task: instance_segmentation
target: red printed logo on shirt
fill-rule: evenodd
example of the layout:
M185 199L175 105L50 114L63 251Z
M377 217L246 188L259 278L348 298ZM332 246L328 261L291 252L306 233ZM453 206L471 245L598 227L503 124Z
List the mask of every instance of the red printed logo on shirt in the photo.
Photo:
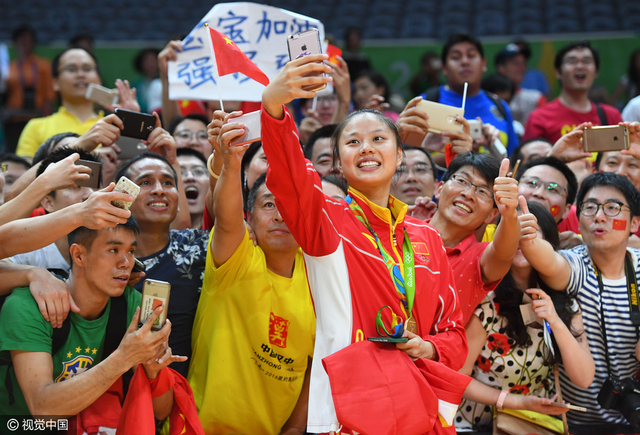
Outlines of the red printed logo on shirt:
M427 246L426 243L420 242L413 242L412 245L415 254L422 255L429 255L429 251Z
M282 348L286 348L286 342L288 334L288 329L290 321L278 316L274 315L274 313L270 313L269 336L269 340L272 345L277 346Z

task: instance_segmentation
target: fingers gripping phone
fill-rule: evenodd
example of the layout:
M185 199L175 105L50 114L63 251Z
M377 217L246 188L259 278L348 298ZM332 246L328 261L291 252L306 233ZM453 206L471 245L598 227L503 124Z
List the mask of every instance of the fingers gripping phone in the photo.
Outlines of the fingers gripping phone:
M103 106L112 106L118 103L119 98L116 90L109 89L100 85L94 83L90 83L88 87L85 96L86 99L96 102Z
M584 129L583 138L583 144L586 152L597 152L616 151L625 149L629 150L629 135L627 126L611 125L605 126L597 126Z
M150 330L156 331L160 330L164 325L167 318L169 300L171 285L167 282L148 279L144 283L143 288L140 315L140 323L143 324L156 308L163 305L163 310L156 320Z
M80 180L76 181L76 184L81 187L89 187L97 190L100 186L102 181L101 162L97 162L79 159L75 164L89 167L91 170L90 178L87 180Z
M114 189L114 192L121 192L126 193L133 197L135 200L140 192L140 187L126 177L122 176L118 181ZM132 204L132 202L125 201L121 200L115 200L110 203L115 206L127 210L129 210Z
M287 41L290 60L294 60L309 55L322 54L321 44L318 30L314 28L307 31L288 36ZM317 85L311 85L303 86L302 89L308 91L318 91L325 88L327 84L321 84ZM307 76L315 76L322 77L326 74L318 72L315 72L304 75Z
M118 108L115 108L115 114L123 121L124 127L120 134L123 136L145 140L146 140L155 127L156 119L153 115L149 114L135 112Z
M259 110L228 120L231 122L237 122L245 125L245 134L234 139L228 146L238 146L243 145L261 140L261 120L260 122L261 111Z

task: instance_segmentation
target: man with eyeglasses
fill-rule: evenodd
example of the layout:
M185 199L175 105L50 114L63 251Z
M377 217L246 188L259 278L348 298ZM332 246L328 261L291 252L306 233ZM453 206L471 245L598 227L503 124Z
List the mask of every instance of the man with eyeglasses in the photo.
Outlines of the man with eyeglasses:
M630 427L622 413L601 406L597 398L607 378L635 378L640 366L636 351L639 335L638 331L639 321L634 286L640 278L640 250L628 248L629 236L640 228L640 194L627 178L612 173L595 173L584 180L577 196L579 226L585 243L572 249L555 252L548 242L536 237L537 226L535 217L526 211L520 218L522 237L520 245L523 254L545 283L552 289L566 292L576 297L579 303L584 323L584 332L596 365L596 373L594 381L590 387L583 389L572 384L563 372L560 377L564 401L589 409L586 413L571 411L567 414L572 434L606 434L639 433ZM620 403L628 402L631 397L620 394ZM637 398L637 393L630 393Z
M604 104L597 104L590 100L588 96L589 91L598 75L599 65L599 56L597 50L587 41L570 43L557 52L554 64L557 78L561 84L561 92L559 97L532 112L527 121L523 140L540 137L554 143L562 136L571 131L583 122L590 122L594 125L614 125L622 121L621 113L614 107Z
M94 103L84 97L90 83L101 84L96 60L93 55L81 49L67 49L55 57L52 63L53 86L55 91L59 93L61 106L57 112L47 117L33 119L26 125L19 139L16 154L23 157L32 157L40 145L53 135L66 132L73 132L81 135L85 133L100 119L104 117L103 111L97 112L94 108Z
M575 175L567 165L553 157L543 157L531 161L520 168L516 176L519 183L519 193L528 201L536 202L545 207L551 214L558 225L560 233L560 247L565 248L572 247L582 243L581 239L576 234L580 234L575 209L572 205L578 190L578 183Z
M468 321L477 305L487 294L494 289L509 270L517 250L520 233L516 209L518 204L518 184L516 180L507 176L509 166L506 158L500 166L496 159L488 154L477 154L470 152L458 156L452 161L437 188L435 196L439 200L438 209L429 223L439 232L444 244L451 267L454 273L464 324ZM478 242L474 232L485 224L493 222L499 213L501 217L492 242Z
M404 155L402 165L397 168L396 173L393 179L391 189L391 194L398 199L410 206L414 205L418 197L431 199L433 196L435 183L437 179L437 170L431 156L425 149L407 145L403 145L403 151Z
M177 157L180 167L182 180L189 208L189 212L191 220L190 228L197 229L202 229L203 225L203 214L205 207L205 201L207 193L209 189L209 173L207 167L207 161L203 155L194 149L190 148L179 148L177 151Z
M213 148L208 140L207 131L207 126L209 121L204 115L193 113L182 117L177 117L172 120L167 130L175 138L177 149L186 148L190 148L200 153L207 159L213 153Z

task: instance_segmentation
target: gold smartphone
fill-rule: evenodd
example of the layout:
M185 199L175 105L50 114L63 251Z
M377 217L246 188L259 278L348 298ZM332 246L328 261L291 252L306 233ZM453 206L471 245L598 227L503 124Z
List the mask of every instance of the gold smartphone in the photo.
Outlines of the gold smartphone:
M428 121L429 127L429 131L436 134L440 134L444 131L451 130L460 130L463 125L456 121L456 116L464 117L464 110L461 108L447 105L430 101L422 100L415 106L419 109L427 113L429 117Z
M140 318L140 323L144 323L157 307L163 306L163 310L156 320L151 328L154 331L158 331L163 327L167 317L168 308L171 285L167 282L148 279L144 283L142 295Z
M583 140L584 150L587 152L597 152L616 151L630 148L628 128L626 126L612 125L608 125L606 126L597 126L584 129Z

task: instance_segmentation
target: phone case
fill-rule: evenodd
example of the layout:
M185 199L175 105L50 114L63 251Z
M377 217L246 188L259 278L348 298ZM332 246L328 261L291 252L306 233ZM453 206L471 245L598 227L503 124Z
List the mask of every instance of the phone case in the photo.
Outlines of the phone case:
M80 159L76 163L77 165L88 166L91 170L90 178L87 180L80 180L75 183L81 187L89 187L93 189L97 189L100 187L102 180L102 174L101 169L102 163L100 162L89 161Z
M231 142L229 146L239 146L258 141L261 139L261 120L260 122L261 111L259 110L235 118L231 118L229 122L237 122L245 124L245 134Z
M625 149L629 149L629 139L628 128L625 126L616 126L597 126L590 128L585 128L583 136L583 144L586 152L597 152L616 151Z
M473 140L482 140L483 138L483 124L482 122L475 119L471 120L467 120L470 126L470 135Z
M145 140L146 140L155 127L156 119L153 115L142 113L134 112L122 109L116 108L114 113L123 121L124 127L120 134L123 136Z
M429 131L440 135L443 131L460 129L463 126L455 120L456 116L464 117L464 109L430 101L422 100L415 106L419 109L427 113L429 117L428 121L429 127Z
M295 34L289 36L287 40L290 60L294 60L309 55L322 54L321 44L318 30L314 28L307 31ZM317 85L303 86L302 89L309 91L318 91L326 88L326 84ZM324 73L309 73L304 76L324 76Z
M119 97L115 90L110 89L94 83L90 83L84 98L98 103L103 106L112 106L118 103Z
M167 317L168 308L171 285L167 282L148 279L144 282L142 294L141 308L140 313L140 322L144 323L157 307L164 306L162 313L158 317L151 328L152 330L157 331L163 327Z
M138 195L140 191L140 187L126 177L122 176L119 180L114 189L114 191L127 193L135 199ZM129 202L120 200L115 200L110 203L115 206L127 210L129 210L133 202Z

